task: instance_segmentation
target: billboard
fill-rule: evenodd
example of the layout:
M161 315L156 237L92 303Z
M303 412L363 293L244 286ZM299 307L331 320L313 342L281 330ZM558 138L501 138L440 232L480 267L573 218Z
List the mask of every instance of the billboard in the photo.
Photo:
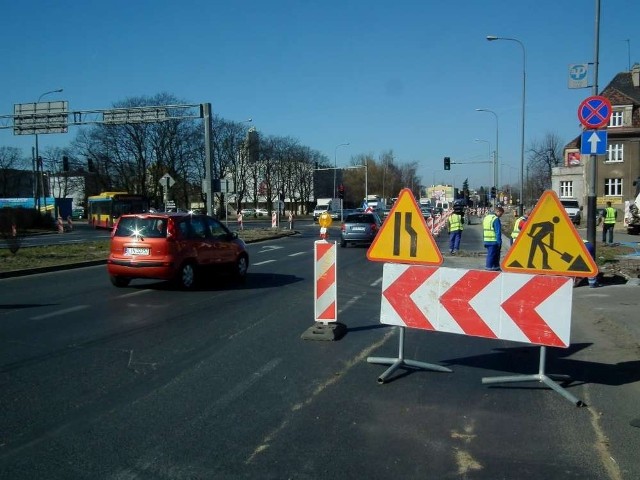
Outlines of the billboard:
M18 104L14 104L14 135L60 133L66 133L68 130L68 101L55 101L53 102L45 102Z

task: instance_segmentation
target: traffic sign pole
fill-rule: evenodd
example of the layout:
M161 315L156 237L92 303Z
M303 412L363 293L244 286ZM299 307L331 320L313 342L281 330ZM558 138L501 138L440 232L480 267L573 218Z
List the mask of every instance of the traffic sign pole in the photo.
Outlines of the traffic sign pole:
M580 105L578 109L578 116L583 126L587 129L597 129L605 126L608 124L612 111L612 107L610 101L605 97L597 95L598 67L598 47L596 42L596 56L594 78L594 95L584 100ZM597 155L591 152L590 157L590 176L587 206L587 239L592 244L595 254L596 242L596 217L594 214L597 207L596 189L597 179Z

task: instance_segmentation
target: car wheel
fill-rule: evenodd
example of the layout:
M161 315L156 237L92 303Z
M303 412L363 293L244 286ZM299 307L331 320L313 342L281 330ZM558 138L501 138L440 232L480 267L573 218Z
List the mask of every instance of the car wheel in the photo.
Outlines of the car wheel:
M234 274L237 280L244 282L246 279L249 264L247 255L241 255L236 262Z
M131 279L129 278L117 276L110 276L110 280L112 284L113 285L120 288L123 287L127 287L129 284Z
M341 248L343 248L347 247L347 242L345 240L341 240L340 243Z
M193 289L195 285L196 281L196 276L195 265L191 262L185 262L181 267L175 279L176 284L182 289L186 290Z

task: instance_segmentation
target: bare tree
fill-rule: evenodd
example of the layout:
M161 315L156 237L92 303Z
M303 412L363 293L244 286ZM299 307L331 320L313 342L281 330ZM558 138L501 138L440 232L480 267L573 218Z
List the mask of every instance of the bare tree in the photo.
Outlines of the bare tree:
M21 157L20 150L14 147L1 146L0 149L0 197L17 196L17 192L20 190L21 176L17 174L17 170L23 168L26 162Z
M535 138L531 143L528 150L528 161L527 166L528 176L528 190L533 198L537 198L545 190L551 188L551 178L552 168L562 164L562 154L563 144L557 134L549 132L540 140Z

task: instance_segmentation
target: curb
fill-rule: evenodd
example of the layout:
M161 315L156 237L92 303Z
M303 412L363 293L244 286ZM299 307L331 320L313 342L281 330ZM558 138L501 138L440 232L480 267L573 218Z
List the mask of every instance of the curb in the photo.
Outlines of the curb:
M97 260L74 263L49 266L4 272L0 272L0 279L18 277L36 274L47 273L55 271L68 270L99 265L106 264L106 258L101 260Z

